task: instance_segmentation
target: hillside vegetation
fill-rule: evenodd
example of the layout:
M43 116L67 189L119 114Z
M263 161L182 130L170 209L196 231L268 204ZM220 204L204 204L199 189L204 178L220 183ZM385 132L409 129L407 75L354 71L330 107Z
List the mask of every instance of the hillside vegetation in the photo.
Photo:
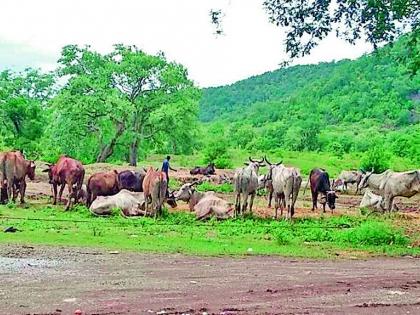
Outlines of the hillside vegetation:
M265 152L275 149L298 151L319 151L330 152L339 157L346 153L370 152L372 156L378 153L384 157L383 165L394 156L406 158L416 165L420 165L420 128L419 119L420 99L420 75L411 76L405 65L396 61L404 57L406 50L403 39L391 47L386 47L371 55L367 55L353 61L349 60L313 65L296 66L265 73L227 86L205 89L200 104L200 119L204 122L209 122L208 128L213 139L217 129L232 146L248 150Z

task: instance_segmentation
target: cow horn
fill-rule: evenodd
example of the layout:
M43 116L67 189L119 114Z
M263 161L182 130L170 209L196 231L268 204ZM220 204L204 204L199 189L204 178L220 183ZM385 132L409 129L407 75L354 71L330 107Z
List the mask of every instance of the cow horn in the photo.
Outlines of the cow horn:
M249 156L249 161L254 163L255 161L250 157Z
M371 173L375 172L374 171L374 167L371 168Z
M283 160L279 161L281 162L276 163L277 166L281 165L283 162Z
M269 164L271 166L272 165L271 161L270 163L265 155L264 158L267 164Z

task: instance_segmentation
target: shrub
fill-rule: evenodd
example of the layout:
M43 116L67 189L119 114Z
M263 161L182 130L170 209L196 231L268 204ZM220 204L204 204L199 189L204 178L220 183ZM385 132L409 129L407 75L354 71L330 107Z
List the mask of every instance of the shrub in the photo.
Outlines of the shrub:
M373 169L375 173L380 173L386 170L390 167L390 159L391 157L388 151L387 151L381 146L376 146L369 150L365 155L361 162L361 169L369 170Z
M385 223L381 222L364 222L359 226L346 232L341 235L341 240L345 242L351 243L357 245L408 245L409 240L401 231L396 229Z
M281 230L277 235L276 239L278 244L281 245L287 245L291 243L293 238L293 236L291 232L285 230Z
M219 185L215 185L211 183L207 182L204 182L196 187L200 191L204 192L209 191L213 191L221 193L226 193L233 192L233 186L230 184L226 183Z
M204 150L204 163L211 163L211 162L215 163L216 168L222 169L227 168L231 168L233 165L228 150L227 151L228 145L227 141L219 140L215 141L211 141Z

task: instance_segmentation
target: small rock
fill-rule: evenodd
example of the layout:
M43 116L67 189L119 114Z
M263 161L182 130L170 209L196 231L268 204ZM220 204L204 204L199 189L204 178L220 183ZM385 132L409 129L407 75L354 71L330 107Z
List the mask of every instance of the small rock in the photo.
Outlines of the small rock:
M197 284L199 282L192 280L191 279L190 283L195 284Z
M63 299L63 302L70 303L72 303L76 301L76 298L66 298L68 299Z
M109 254L119 254L119 251L110 251Z

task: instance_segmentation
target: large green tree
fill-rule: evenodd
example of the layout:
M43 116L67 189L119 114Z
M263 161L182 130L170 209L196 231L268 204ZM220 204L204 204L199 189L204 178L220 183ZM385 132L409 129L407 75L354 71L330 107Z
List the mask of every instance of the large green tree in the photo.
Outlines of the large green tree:
M193 132L197 118L199 92L188 78L186 68L176 63L167 61L163 54L149 55L134 46L115 45L114 50L109 54L100 54L87 47L82 48L73 45L64 47L60 61L59 75L69 80L53 103L55 120L61 122L54 132L64 140L69 129L76 135L67 140L67 147L76 150L81 138L88 138L89 148L85 148L86 155L96 154L96 162L103 162L113 154L118 143L127 144L127 155L131 165L136 165L139 150L146 142L159 143L163 137L171 138L178 135L180 130L188 135ZM174 104L179 107L178 112L174 111Z
M45 111L46 105L48 101L54 93L53 85L54 79L51 74L42 74L37 70L31 69L27 69L20 73L15 73L9 70L6 70L0 73L0 135L3 139L4 145L10 148L20 149L32 153L37 150L37 141L43 133L46 120Z

